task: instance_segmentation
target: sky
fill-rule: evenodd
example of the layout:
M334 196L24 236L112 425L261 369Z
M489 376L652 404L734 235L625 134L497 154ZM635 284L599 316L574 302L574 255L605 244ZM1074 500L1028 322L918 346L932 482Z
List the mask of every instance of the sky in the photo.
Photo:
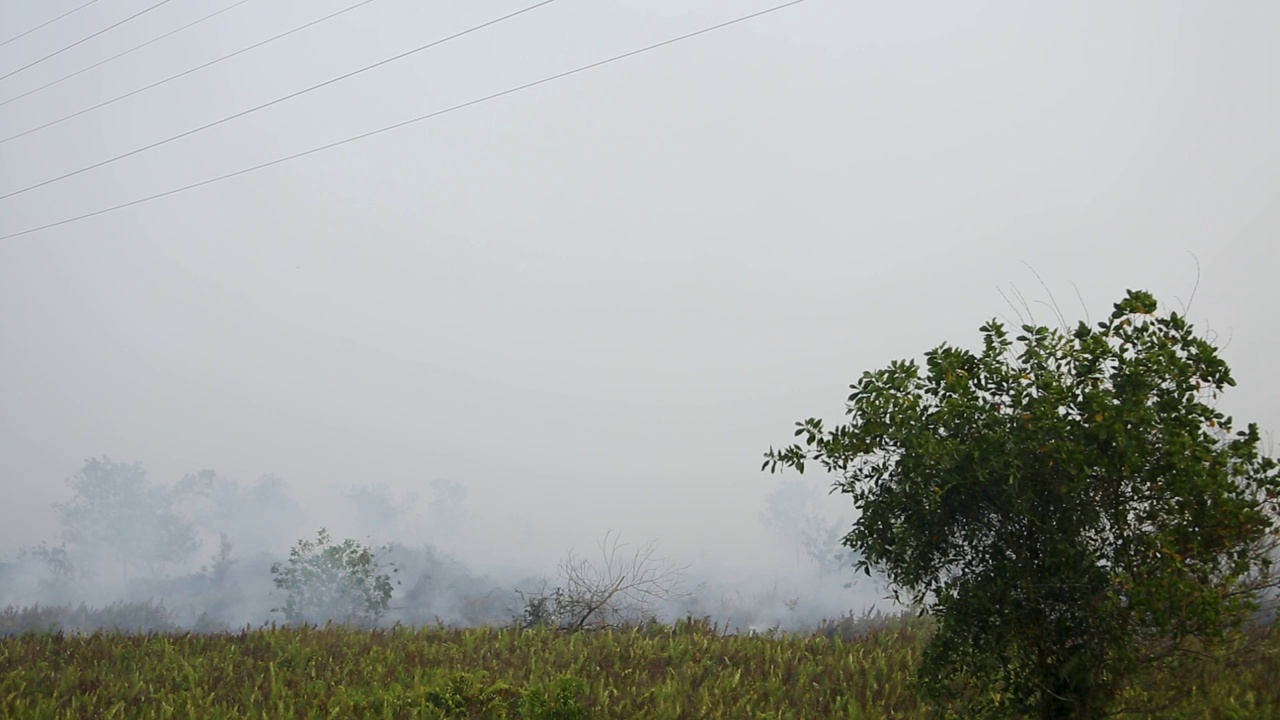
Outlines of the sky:
M794 420L841 417L847 387L863 372L946 343L977 347L979 325L993 317L1017 319L1002 295L1018 289L1044 323L1054 298L1068 319L1099 318L1130 288L1149 289L1171 309L1191 299L1190 319L1221 343L1238 383L1220 406L1238 419L1280 430L1276 374L1280 195L1279 5L1270 2L864 3L811 0L748 21L288 162L98 216L0 240L0 549L55 538L65 482L90 456L140 462L163 483L207 467L246 481L274 472L308 503L319 525L343 514L338 488L373 482L424 496L437 478L466 486L475 536L489 556L538 564L614 532L657 541L676 559L749 565L770 546L758 516L780 478L759 472L764 450L790 441ZM227 6L175 0L0 81L0 196L12 193L260 105L526 7L532 2L380 0L132 97L9 141L14 136L353 5L355 0L255 1L24 98L6 101ZM465 36L133 156L0 200L0 237L223 175L487 96L772 6L756 0L556 1ZM0 47L2 76L155 4L152 0L106 0ZM0 42L75 7L81 0L0 4Z

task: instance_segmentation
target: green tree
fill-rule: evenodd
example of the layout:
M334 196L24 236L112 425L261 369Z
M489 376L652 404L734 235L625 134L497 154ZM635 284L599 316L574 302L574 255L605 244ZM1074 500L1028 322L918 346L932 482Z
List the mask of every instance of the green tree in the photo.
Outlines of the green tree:
M764 468L804 470L808 460L839 476L835 487L850 496L860 514L843 542L861 554L859 570L881 572L899 599L903 593L936 619L936 629L916 677L922 692L956 715L1098 718L1115 707L1119 693L1143 671L1160 668L1233 637L1274 584L1271 564L1276 545L1280 478L1275 460L1260 453L1257 426L1240 431L1212 405L1224 388L1236 384L1217 350L1176 313L1157 315L1157 301L1147 292L1131 291L1095 329L1081 322L1073 333L1027 324L1013 341L995 320L981 327L984 348L978 353L943 345L925 354L925 367L903 360L861 376L848 398L846 423L827 429L819 418L796 423L799 443L767 452Z
M275 562L271 568L274 584L286 593L286 602L283 608L272 609L284 614L287 622L294 624L324 622L329 620L360 626L370 626L376 623L388 608L393 589L390 573L380 572L383 568L373 548L349 539L335 545L326 529L321 528L314 540L301 540L291 549L288 563ZM394 574L398 570L388 564Z

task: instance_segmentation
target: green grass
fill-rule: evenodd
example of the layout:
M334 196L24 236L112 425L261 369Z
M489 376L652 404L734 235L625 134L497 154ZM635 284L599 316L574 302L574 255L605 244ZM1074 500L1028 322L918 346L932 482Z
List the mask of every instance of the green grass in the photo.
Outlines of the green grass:
M0 639L0 718L537 718L548 720L608 718L924 718L928 711L914 698L907 680L928 634L922 621L889 623L852 641L818 636L726 636L698 623L624 631L569 634L538 630L429 628L376 630L275 628L216 634L26 633ZM1280 718L1280 656L1271 651L1238 668L1213 664L1172 684L1157 680L1134 691L1156 699L1175 695L1186 703L1180 710L1166 709L1149 717L1224 718Z

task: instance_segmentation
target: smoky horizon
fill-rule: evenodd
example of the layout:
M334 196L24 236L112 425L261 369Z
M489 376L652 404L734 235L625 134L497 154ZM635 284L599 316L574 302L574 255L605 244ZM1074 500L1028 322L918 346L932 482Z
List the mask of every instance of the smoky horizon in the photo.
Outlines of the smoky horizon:
M515 589L551 582L567 554L592 557L606 537L658 548L704 605L665 605L670 615L702 609L739 623L797 625L891 605L875 578L855 577L839 543L856 511L823 473L760 473L763 452L791 441L796 420L843 417L849 386L863 373L945 344L975 348L983 322L1096 323L1128 289L1146 289L1220 347L1237 383L1217 403L1240 426L1257 422L1275 455L1279 288L1270 275L1280 256L1280 94L1272 80L1280 6L1256 1L1216 7L1192 2L1035 6L982 2L873 7L830 2L412 2L402 0L200 4L53 0L0 6L0 564L0 606L180 598L186 624L219 557L232 558L241 595L222 608L229 623L276 618L270 565L319 531L397 550L405 562L395 596L458 624L503 616ZM84 472L119 474L121 496L76 515ZM58 573L63 541L84 572L72 583Z

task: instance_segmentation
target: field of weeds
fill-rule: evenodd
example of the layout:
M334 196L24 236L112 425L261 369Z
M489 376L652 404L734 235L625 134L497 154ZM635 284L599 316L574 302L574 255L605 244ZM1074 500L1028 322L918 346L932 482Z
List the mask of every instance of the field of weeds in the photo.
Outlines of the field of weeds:
M850 627L828 626L826 635L728 636L698 621L620 631L558 633L546 630L410 628L366 631L341 628L267 628L231 633L22 633L0 639L0 718L544 718L924 718L930 713L911 692L909 678L928 633L924 620L877 622L871 631L841 634ZM1173 698L1181 704L1132 717L1280 718L1280 656L1269 651L1240 666L1211 665L1176 682L1155 680L1130 695L1158 705Z
M724 636L696 623L676 627L566 634L542 630L425 628L361 631L339 628L263 629L231 634L23 634L0 640L0 716L8 718L102 717L423 718L584 718L913 717L919 710L903 681L920 645L917 631L905 626L851 643L819 637Z

